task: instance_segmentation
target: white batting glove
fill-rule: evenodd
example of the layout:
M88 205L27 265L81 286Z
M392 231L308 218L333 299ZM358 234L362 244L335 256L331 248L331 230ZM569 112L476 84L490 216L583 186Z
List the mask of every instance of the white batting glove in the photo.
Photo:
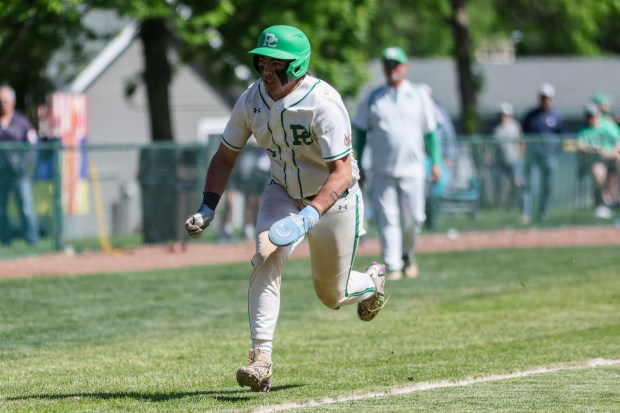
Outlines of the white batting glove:
M270 229L268 235L271 242L278 246L287 246L292 244L309 232L312 227L318 222L320 215L318 211L313 207L308 205L297 214L280 220L273 224Z
M186 231L188 235L192 238L197 238L202 234L203 230L207 228L214 218L214 211L206 205L202 204L196 213L192 215L186 220L185 225Z

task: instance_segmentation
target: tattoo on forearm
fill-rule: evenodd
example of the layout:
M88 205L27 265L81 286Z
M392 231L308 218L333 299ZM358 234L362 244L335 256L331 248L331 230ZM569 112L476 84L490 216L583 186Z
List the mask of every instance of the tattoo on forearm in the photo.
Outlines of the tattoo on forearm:
M333 191L330 193L330 197L331 196L334 203L337 202L340 197L335 191Z

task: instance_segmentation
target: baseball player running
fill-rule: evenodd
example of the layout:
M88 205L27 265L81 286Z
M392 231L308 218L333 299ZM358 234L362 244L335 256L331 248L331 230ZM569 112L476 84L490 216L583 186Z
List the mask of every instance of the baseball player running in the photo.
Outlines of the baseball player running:
M254 391L269 391L272 384L272 345L280 304L280 286L283 269L293 249L307 236L309 244L313 285L320 300L331 309L356 303L359 319L371 321L384 305L384 266L373 262L363 273L352 270L358 239L365 232L361 224L364 206L357 182L359 175L357 163L352 154L350 121L341 97L329 84L308 74L311 48L306 35L298 29L290 26L279 25L266 28L259 37L257 47L249 52L253 57L253 65L261 76L239 98L223 134L221 143L208 168L202 206L185 223L187 233L195 239L212 222L215 210L239 154L252 134L270 156L272 179L263 194L256 225L256 252L252 258L252 271L249 285L248 304L252 345L248 358L250 364L237 370L236 379L241 386L248 386Z

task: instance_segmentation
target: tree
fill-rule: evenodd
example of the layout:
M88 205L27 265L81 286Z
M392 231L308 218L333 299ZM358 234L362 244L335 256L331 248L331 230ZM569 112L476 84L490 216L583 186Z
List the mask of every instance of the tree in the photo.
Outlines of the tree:
M389 44L403 47L410 55L418 57L449 56L454 58L458 68L460 96L465 130L471 133L476 130L476 96L484 81L477 72L473 55L479 44L488 40L513 41L513 33L522 34L517 50L518 55L577 55L590 56L620 53L620 37L616 35L620 29L620 0L605 1L587 0L577 2L570 0L551 0L543 2L533 2L529 0L438 0L384 0L381 7L374 16L371 26L371 43L367 45L373 56L378 56L381 49Z
M502 27L508 30L519 30L523 35L523 40L519 47L519 53L527 55L570 55L593 56L613 53L620 54L620 39L617 32L620 27L620 1L616 0L605 1L595 0L584 0L577 2L570 0L549 0L542 2L534 2L527 0L496 0L496 12Z
M253 48L260 32L267 26L282 23L298 26L307 33L313 47L311 71L331 83L345 96L354 96L367 77L366 63L377 56L382 48L389 45L403 46L413 57L452 56L458 61L462 105L468 131L475 130L475 94L480 83L475 72L471 55L481 41L493 38L508 39L516 29L524 35L518 49L518 54L595 55L620 53L620 18L620 0L600 1L549 0L544 2L532 2L528 0L316 0L312 2L297 0L265 0L258 2L247 0L43 0L36 1L4 0L0 13L0 81L10 83L17 90L18 108L34 108L53 88L59 73L51 75L44 70L57 50L68 47L77 62L74 69L86 64L82 47L83 40L94 37L81 24L84 14L94 7L112 9L141 23L140 38L144 46L145 68L143 79L147 87L154 140L173 140L170 123L168 87L175 73L168 59L169 48L175 46L184 60L200 67L209 81L236 96L255 75L247 51Z
M41 0L36 2L17 0L5 0L0 8L0 83L8 83L16 90L16 106L21 110L26 112L31 119L35 118L35 109L38 103L44 102L46 95L56 87L45 71L56 51L64 47L76 56L82 53L80 39L91 34L81 26L81 20L84 10L80 5L78 0Z
M170 109L170 101L169 86L172 79L172 72L168 56L168 50L170 42L170 37L165 18L148 18L141 22L140 29L140 37L143 45L144 55L144 78L148 102L152 141L174 141Z
M192 17L179 23L179 37L183 40L185 58L201 63L208 78L228 87L240 84L237 74L241 72L249 73L251 78L255 77L248 51L256 46L256 42L262 30L271 25L282 24L297 26L307 34L312 46L312 52L310 68L313 73L331 83L345 96L353 96L367 77L366 65L370 55L366 45L371 43L370 34L371 18L378 7L378 0L316 0L312 2L305 0L291 0L284 2L277 0L265 0L258 2L247 0L232 0L221 2L218 14L201 0L187 1L185 6L191 6ZM244 88L247 81L242 80Z
M465 132L469 134L476 133L478 128L477 113L477 94L478 92L472 68L472 50L469 32L469 18L465 6L466 0L451 0L452 8L452 15L450 19L454 42L454 52L459 78L459 85L462 114Z
M450 5L447 1L425 0L382 0L381 6L373 16L370 25L370 41L367 45L370 55L374 57L379 56L382 49L391 46L398 46L404 48L411 57L450 56L452 49L452 39L448 23L450 12Z
M169 86L173 75L168 57L169 47L174 43L185 61L201 64L206 76L214 83L229 88L241 85L238 73L249 73L253 71L247 51L255 47L255 43L261 31L269 25L286 23L297 26L307 33L313 47L311 70L333 84L344 95L353 95L366 78L365 64L369 56L361 46L367 42L369 15L376 6L376 0L361 0L334 2L330 0L316 0L312 3L299 0L290 1L283 5L281 1L269 0L254 2L247 0L231 0L215 1L193 0L179 1L139 0L128 2L121 0L100 0L92 3L101 7L114 8L122 14L137 19L140 23L140 38L144 47L145 65L144 77L149 104L152 136L153 140L173 140L169 103Z

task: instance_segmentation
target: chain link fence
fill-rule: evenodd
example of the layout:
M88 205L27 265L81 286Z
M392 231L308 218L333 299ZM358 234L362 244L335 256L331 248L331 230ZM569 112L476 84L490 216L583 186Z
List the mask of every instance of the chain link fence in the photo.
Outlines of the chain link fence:
M42 142L34 147L11 144L0 144L0 259L65 250L87 251L131 248L146 244L161 244L187 241L183 226L185 217L196 210L201 200L206 168L219 143L214 140L204 144L94 145L68 149L53 141ZM548 214L541 220L523 221L521 199L524 186L515 186L510 169L502 158L499 143L491 137L459 137L455 159L444 167L444 178L439 185L429 186L426 231L459 231L490 230L525 227L533 225L556 226L610 223L593 217L591 176L580 168L574 137L567 135L558 141L560 147L552 180ZM269 163L262 149L250 146L242 152L225 196L218 207L215 221L199 242L231 242L253 237L253 225L261 191L269 182ZM534 168L523 184L529 187L534 212L540 200L540 170ZM520 141L523 165L527 160L528 149L539 142L534 138ZM373 236L372 211L368 208L366 223ZM32 196L29 201L27 186L32 190Z

